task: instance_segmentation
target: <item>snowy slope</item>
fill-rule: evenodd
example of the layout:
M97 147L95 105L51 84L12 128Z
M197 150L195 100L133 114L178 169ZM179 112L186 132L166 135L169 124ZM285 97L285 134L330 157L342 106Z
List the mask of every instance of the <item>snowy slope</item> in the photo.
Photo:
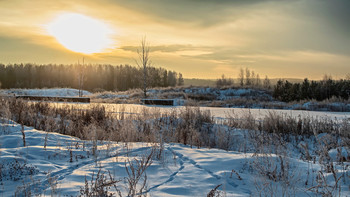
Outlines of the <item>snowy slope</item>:
M26 146L23 145L21 126L11 121L2 121L0 128L0 155L1 172L0 189L0 196L11 196L15 194L23 194L24 190L33 194L42 194L46 196L53 194L62 196L67 195L78 196L80 190L85 184L85 179L90 183L92 175L96 176L99 170L103 173L110 173L115 179L121 181L116 184L125 197L128 188L126 180L127 175L125 167L127 160L141 159L143 155L148 155L156 145L144 143L135 143L97 142L97 150L94 156L93 141L83 141L76 138L55 133L49 133L28 127L24 127ZM191 147L177 144L165 144L163 149L156 148L156 154L163 157L154 156L152 164L147 170L147 189L144 191L152 196L206 196L215 186L222 185L217 189L228 196L247 196L272 193L279 197L284 192L298 196L305 196L314 195L311 188L317 185L315 178L321 166L317 163L308 162L300 160L300 155L284 157L285 166L288 162L288 181L278 178L282 174L278 173L276 179L272 181L259 173L262 167L270 173L281 171L277 167L281 161L279 155L270 154L266 155L255 155L241 152ZM338 165L337 175L346 177L341 183L341 196L349 196L349 168L344 165L342 171ZM331 173L325 173L325 177L329 186L336 184ZM241 132L236 131L237 141L245 141ZM333 155L334 149L329 153ZM267 186L267 190L261 190Z

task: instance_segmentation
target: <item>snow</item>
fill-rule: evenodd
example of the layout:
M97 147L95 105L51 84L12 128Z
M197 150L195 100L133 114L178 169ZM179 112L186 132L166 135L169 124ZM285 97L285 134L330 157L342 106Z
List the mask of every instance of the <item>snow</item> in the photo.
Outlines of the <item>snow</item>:
M1 94L3 95L30 96L52 96L75 97L79 96L79 91L78 89L66 88L52 88L50 89L13 89L5 90L7 89L0 90L0 96ZM86 95L91 95L91 93L87 91L83 90L83 95L88 96Z
M325 103L313 101L304 103L288 104L274 100L270 93L266 91L246 88L219 88L207 87L209 88L201 87L188 87L184 88L171 88L149 89L147 93L149 98L154 99L176 99L175 105L180 105L182 106L189 102L185 94L190 97L202 97L210 100L204 102L198 101L193 101L197 104L209 106L213 103L217 106L225 107L233 109L238 108L245 108L249 107L250 109L259 110L263 108L277 108L289 110L298 109L302 109L316 111L350 111L350 104L346 103ZM0 90L0 95L11 96L15 95L34 96L50 96L71 97L75 97L79 96L79 90L70 88L55 88L47 89L16 89ZM140 89L135 89L124 92L114 92L108 91L93 94L87 91L83 91L83 95L91 97L93 100L105 102L116 102L116 100L120 103L131 103L129 102L137 103L144 93ZM230 102L236 99L239 101L231 103ZM244 103L246 99L248 102ZM225 110L226 111L233 111L231 110Z
M230 151L214 149L191 147L186 145L171 143L164 144L164 149L159 149L159 144L130 142L86 141L70 136L38 130L28 127L23 127L27 146L23 145L22 126L9 120L0 119L0 196L13 196L17 194L23 195L23 188L30 190L32 194L68 196L77 196L87 180L89 184L99 171L107 175L109 171L116 180L121 180L116 184L125 197L128 189L126 167L130 167L127 161L139 160L154 150L162 157L153 156L153 162L146 171L147 177L147 187L145 192L151 196L205 196L214 188L219 185L218 191L227 196L266 196L272 193L277 196L284 194L299 196L312 196L316 195L314 187L321 191L335 186L334 174L326 170L319 157L314 153L320 151L318 142L326 142L329 134L323 133L298 141L291 140L278 148L270 146L256 148L255 142L248 139L252 131L230 129L221 125L224 132L231 132L232 140L229 145ZM259 109L207 107L198 107L202 111L209 111L213 117L218 120L232 117L236 119L242 119L251 114L255 120L260 120L271 113L280 115L293 117L342 120L350 118L350 112L328 112L293 110ZM184 110L186 106L150 106L134 104L93 104L55 103L51 105L62 106L68 105L80 109L92 108L97 105L104 106L107 112L132 114L143 113L167 113ZM349 186L350 176L349 147L333 147L327 150L328 160L334 163L335 175L343 179L337 183L341 186L341 196L350 196L350 190ZM2 94L56 96L78 96L78 90L72 89L41 89L39 90L0 90ZM251 94L250 90L223 90L225 97ZM315 162L305 160L305 153L301 152L306 145ZM283 157L284 166L288 166L287 179L283 179L281 167ZM197 90L203 93L213 91L209 88ZM316 182L324 176L325 183ZM94 143L98 144L96 153L94 147ZM345 157L345 163L338 162ZM276 171L278 176L273 180ZM272 151L263 153L265 149ZM83 95L90 95L88 91ZM111 191L115 192L112 186Z
M125 176L127 177L125 166L127 160L139 159L144 155L149 154L154 146L156 151L161 150L157 144L141 143L122 143L103 141L97 141L97 152L93 156L93 141L84 141L77 138L59 134L36 130L30 127L23 127L26 138L26 147L23 146L21 126L14 122L2 119L0 126L0 164L2 164L0 187L0 196L11 196L18 192L22 192L19 187L25 187L35 194L42 194L49 197L52 193L62 196L78 196L80 190L85 184L85 178L90 182L92 176L100 170L106 174L108 170L114 178L122 181L117 184L125 197L127 188ZM153 162L146 172L148 181L146 192L152 196L206 196L210 190L221 184L218 190L229 196L254 196L265 193L256 188L265 187L268 182L271 186L271 190L277 197L282 195L283 189L298 196L304 196L315 195L306 189L316 185L315 178L321 168L321 164L301 160L297 151L283 156L284 162L288 162L289 169L288 174L289 178L287 188L282 185L287 183L281 179L270 181L259 174L259 169L265 168L273 173L274 166L278 166L280 155L270 154L255 154L247 152L227 151L217 149L197 148L179 144L165 144L161 159L154 157ZM337 166L338 176L342 175L346 178L341 183L341 196L349 196L349 168L342 168ZM243 138L245 131L235 130L235 135L240 142L248 139ZM324 173L329 186L335 185L331 173ZM335 150L330 150L331 157L335 157ZM343 167L350 163L345 162ZM306 187L305 180L309 181Z
M191 87L179 87L157 88L147 90L147 96L151 99L176 99L180 102L177 102L178 105L190 105L211 106L215 106L235 108L251 108L260 109L264 108L275 109L300 110L300 109L314 111L333 111L350 112L350 104L346 102L314 101L304 101L289 103L278 101L273 98L271 91L247 88L229 87L225 88L203 87ZM135 89L124 92L113 92L109 91L105 92L99 92L91 95L91 99L105 99L104 102L117 103L137 103L139 98L143 98L143 92L139 89Z
M204 88L206 87L187 87L185 88L173 88L169 90L170 89L154 89L148 90L149 96L153 98L153 97L156 98L158 96L168 92L169 93L176 93L183 92L188 94L201 95L210 95L214 96L215 100L228 100L233 98L237 98L241 97L250 98L253 96L257 97L257 96L265 98L268 100L273 100L273 98L265 91L261 90L257 90L246 88L222 88L224 89L210 87Z
M198 107L202 111L209 111L214 118L223 119L227 118L232 117L236 119L241 119L245 117L250 114L257 120L263 119L263 118L271 113L283 116L296 118L300 117L302 118L327 119L327 118L336 120L349 119L350 117L350 112L339 112L317 111L295 110L288 110L266 109L235 108L215 107ZM169 113L175 110L175 111L179 112L187 108L184 106L155 106L151 105L129 104L111 104L105 103L95 104L93 103L85 105L78 104L72 103L61 103L60 105L66 105L74 107L83 109L92 107L97 105L105 107L106 111L112 113L116 113L125 112L134 114L137 113L141 113L146 110L147 111L154 111L162 113ZM53 103L53 105L58 105L58 103ZM189 107L192 108L197 108L195 107Z

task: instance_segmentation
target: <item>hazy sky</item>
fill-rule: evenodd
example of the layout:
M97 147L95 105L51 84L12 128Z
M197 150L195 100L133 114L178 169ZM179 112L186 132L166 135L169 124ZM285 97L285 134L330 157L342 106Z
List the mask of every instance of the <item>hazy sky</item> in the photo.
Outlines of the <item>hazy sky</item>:
M165 68L183 73L185 78L216 78L224 74L229 77L237 77L239 69L247 67L253 69L262 76L267 75L272 78L279 77L290 77L319 79L325 74L330 74L336 78L344 77L350 70L350 0L344 0L163 0L57 0L53 1L43 0L0 0L0 62L5 64L10 63L28 62L35 63L75 63L84 56L87 63L116 64L135 64L136 50L144 35L151 46L151 53L153 66ZM77 13L93 18L102 22L112 29L111 37L114 42L108 49L102 52L89 55L80 54L69 50L64 47L52 36L48 33L47 26L59 16L65 13Z

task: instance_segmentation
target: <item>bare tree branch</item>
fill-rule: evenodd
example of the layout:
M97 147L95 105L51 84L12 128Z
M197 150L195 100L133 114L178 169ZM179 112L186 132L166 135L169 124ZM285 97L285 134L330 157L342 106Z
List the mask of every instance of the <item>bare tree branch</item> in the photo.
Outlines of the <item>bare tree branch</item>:
M150 57L149 52L150 54L150 49L149 45L146 41L146 37L143 37L141 41L141 45L139 49L137 51L138 55L138 59L136 62L136 63L139 67L143 68L143 87L144 97L146 98L147 96L148 78L147 72L148 68L150 65L151 64Z

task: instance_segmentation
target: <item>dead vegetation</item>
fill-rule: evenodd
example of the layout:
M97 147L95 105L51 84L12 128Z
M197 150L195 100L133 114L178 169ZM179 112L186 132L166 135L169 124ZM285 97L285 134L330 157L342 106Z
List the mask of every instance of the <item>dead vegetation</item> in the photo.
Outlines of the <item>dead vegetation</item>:
M234 113L228 114L226 119L218 121L212 117L209 111L202 111L197 107L187 107L179 112L174 111L166 113L161 113L155 110L145 110L140 113L131 114L122 109L119 113L108 113L104 107L96 105L91 108L79 109L72 107L54 105L44 102L29 102L22 100L8 99L1 102L0 115L4 120L9 119L21 122L25 125L49 132L56 132L77 137L91 141L92 146L87 150L93 155L98 154L97 145L100 140L109 140L119 142L149 142L158 144L157 148L150 154L139 159L125 161L125 167L127 174L126 185L128 196L141 196L147 194L147 179L146 170L152 163L153 158L161 159L165 143L175 142L195 147L201 147L218 148L226 150L235 150L253 153L255 160L249 164L251 170L257 175L255 183L256 195L273 195L277 191L285 196L293 196L299 188L295 187L301 182L305 183L305 193L327 196L340 195L342 185L349 183L348 165L346 163L350 161L350 141L349 134L350 126L349 119L337 120L328 118L294 117L272 113L259 120L249 113L243 118L238 119ZM120 180L115 180L109 173L100 171L90 181L86 181L85 187L81 189L81 195L92 196L96 195L109 196L108 188L113 186L115 191L120 191ZM317 163L323 167L317 171L308 170L307 180L299 180L297 166L291 165L289 151L293 149L299 151L302 159L311 166ZM209 196L220 196L219 185L207 194ZM238 170L232 170L231 175L239 180L243 179ZM329 154L331 150L337 151L336 159ZM70 151L70 161L74 162L74 154ZM71 150L75 146L71 145Z
M7 119L13 120L27 126L31 126L37 129L49 132L55 132L78 137L85 140L108 140L120 142L153 142L157 143L161 141L166 143L173 142L187 144L200 147L220 148L228 150L230 149L232 134L235 129L244 129L251 130L250 135L257 136L264 136L267 132L274 135L278 138L289 141L296 137L300 138L313 136L322 133L327 133L336 138L341 138L343 143L349 143L348 141L350 124L348 119L336 120L328 118L295 117L270 113L260 120L256 120L252 114L248 113L242 118L237 118L234 113L227 114L227 118L219 121L214 119L211 115L209 111L202 111L197 107L187 107L179 112L175 111L164 113L146 109L137 113L127 112L121 108L119 113L108 113L104 106L95 105L87 108L77 108L69 106L50 104L46 102L28 102L24 100L9 99L1 102L1 116ZM23 131L23 144L25 144L25 134Z
M272 91L268 88L244 86L244 87L229 86L221 87L201 87L189 86L187 87L178 87L156 88L149 89L147 92L148 98L167 99L177 99L181 105L196 106L223 107L234 107L253 108L276 109L310 110L311 111L325 111L350 112L350 100L337 97L334 96L330 98L321 101L313 99L305 99L296 101L284 102L277 100L272 97ZM143 93L141 89L134 89L126 91L120 92L103 91L94 93L91 97L92 102L99 103L135 104L140 104L143 97Z

